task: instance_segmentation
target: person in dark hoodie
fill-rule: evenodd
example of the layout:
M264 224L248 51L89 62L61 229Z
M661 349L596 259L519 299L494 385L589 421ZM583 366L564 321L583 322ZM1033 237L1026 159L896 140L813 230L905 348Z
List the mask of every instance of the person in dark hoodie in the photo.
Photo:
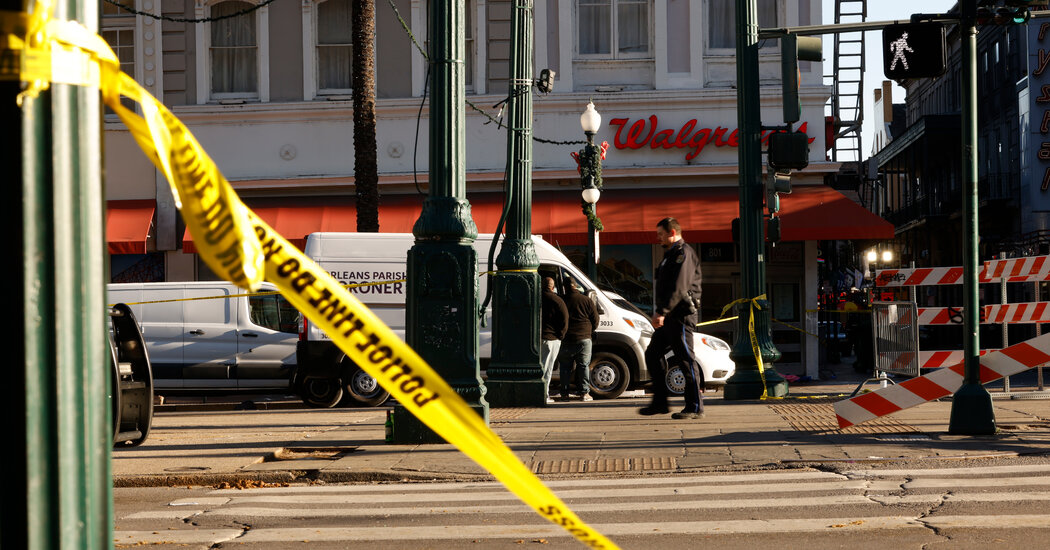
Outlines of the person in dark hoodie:
M571 378L574 369L579 390L579 396L582 401L592 401L590 394L590 376L589 367L592 351L592 338L599 324L599 318L596 306L593 300L579 292L574 279L566 277L564 281L565 294L563 298L569 315L568 329L562 342L558 358L560 370L561 400L568 400Z
M562 340L565 336L568 326L569 316L567 308L563 300L554 291L556 282L550 277L545 277L541 300L541 334L542 352L541 359L543 371L542 376L545 399L548 404L554 401L550 396L549 386L552 376L553 368L558 356Z

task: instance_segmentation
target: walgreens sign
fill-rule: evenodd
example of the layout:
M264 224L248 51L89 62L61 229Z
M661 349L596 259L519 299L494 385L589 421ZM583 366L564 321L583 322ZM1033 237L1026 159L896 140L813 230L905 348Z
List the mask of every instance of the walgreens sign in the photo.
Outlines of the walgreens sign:
M686 160L691 160L697 157L709 143L717 147L738 147L738 129L731 130L720 126L713 128L703 127L697 128L699 123L695 118L686 122L677 130L673 128L659 129L658 116L652 115L647 119L639 119L631 123L629 118L613 118L609 124L617 128L613 144L618 149L641 149L647 146L651 149L687 149ZM762 143L766 144L772 131L762 131ZM806 134L808 123L803 122L797 130ZM809 143L813 143L815 137L809 137Z

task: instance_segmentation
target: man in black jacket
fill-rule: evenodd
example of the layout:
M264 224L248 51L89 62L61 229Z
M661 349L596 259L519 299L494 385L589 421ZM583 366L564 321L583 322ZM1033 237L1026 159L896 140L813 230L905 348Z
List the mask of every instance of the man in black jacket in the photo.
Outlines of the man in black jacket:
M552 377L553 367L558 355L562 340L565 336L568 326L569 317L567 308L563 300L554 292L555 282L552 277L545 277L541 300L541 333L543 374L542 375L546 403L553 403L549 393L549 384Z
M694 330L698 321L702 279L699 259L694 249L683 240L681 226L675 218L666 218L657 223L657 239L666 252L656 271L656 279L654 284L655 308L652 320L655 331L645 353L646 364L653 378L653 398L651 404L639 410L643 416L668 413L668 394L665 382L665 373L669 365L679 365L685 377L685 409L671 415L676 419L701 419L704 415L701 393L704 382L693 351Z
M568 329L563 339L558 359L560 370L561 399L567 400L574 367L580 394L581 401L592 401L590 394L590 376L589 367L592 349L592 337L599 324L599 318L594 300L578 291L574 278L566 277L564 281L565 292L564 299L569 315Z

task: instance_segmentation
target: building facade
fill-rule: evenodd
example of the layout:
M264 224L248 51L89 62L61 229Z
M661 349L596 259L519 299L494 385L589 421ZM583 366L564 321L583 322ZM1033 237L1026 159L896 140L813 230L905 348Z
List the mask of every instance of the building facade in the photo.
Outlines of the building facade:
M580 114L591 99L604 120L595 142L610 144L603 165L604 189L596 209L606 229L600 236L599 284L614 289L644 309L651 308L652 271L662 255L654 236L656 222L667 215L680 218L686 240L698 246L704 262L704 319L715 319L724 304L738 298L739 264L730 224L739 215L734 3L730 0L539 0L535 2L535 76L545 67L557 71L553 93L533 95L533 231L581 260L588 224L580 208L580 182L571 153L581 148ZM246 203L292 242L302 243L309 232L327 230L355 231L350 50L350 0L136 0L134 14L103 0L100 31L119 54L123 67L187 124ZM410 232L427 189L427 63L417 47L426 45L426 2L402 0L376 4L377 141L381 232ZM811 137L810 166L793 177L794 192L782 199L784 241L767 251L769 291L777 320L816 333L816 319L806 311L816 306L818 240L886 237L889 226L821 182L838 165L825 160L824 106L831 90L822 84L820 63L801 62L802 129ZM192 280L212 277L193 252L166 183L141 154L117 118L106 116L106 177L113 280ZM498 106L507 97L512 2L500 0L466 0L467 190L479 232L493 232L502 209L507 137ZM758 0L761 28L821 24L821 3L817 0ZM776 40L766 40L760 53L762 124L781 125L780 50ZM816 375L817 344L786 327L774 332L788 372ZM732 322L703 329L731 340Z

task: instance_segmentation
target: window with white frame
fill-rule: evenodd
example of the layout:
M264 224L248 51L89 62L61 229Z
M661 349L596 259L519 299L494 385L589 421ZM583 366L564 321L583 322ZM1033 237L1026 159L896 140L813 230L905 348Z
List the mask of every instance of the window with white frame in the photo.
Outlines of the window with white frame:
M225 103L252 100L269 101L268 7L260 4L262 0L204 0L196 3L195 13L197 17L211 19L196 32L197 102L201 104L213 101Z
M580 57L614 59L643 58L651 57L650 37L651 37L650 0L577 0L577 52Z
M135 30L136 22L135 15L117 6L103 1L100 7L101 18L100 23L100 34L114 52L119 60L121 70L135 79ZM121 102L130 109L134 109L135 102L130 99L124 97ZM107 113L111 112L107 108Z
M256 23L256 14L252 11L210 22L210 39L209 52L211 67L211 91L214 98L231 97L256 97L258 93L258 39ZM211 6L211 18L229 16L249 9L253 6L246 2L232 0L219 3Z
M728 50L724 53L730 54L729 50L736 50L736 0L708 0L707 19L708 50ZM777 27L780 19L778 0L757 0L758 24L760 28L770 28ZM777 41L773 40L762 43L761 49L772 48L778 45Z
M316 37L317 89L319 95L341 94L350 93L352 86L352 8L351 0L325 0L317 4L316 17Z

